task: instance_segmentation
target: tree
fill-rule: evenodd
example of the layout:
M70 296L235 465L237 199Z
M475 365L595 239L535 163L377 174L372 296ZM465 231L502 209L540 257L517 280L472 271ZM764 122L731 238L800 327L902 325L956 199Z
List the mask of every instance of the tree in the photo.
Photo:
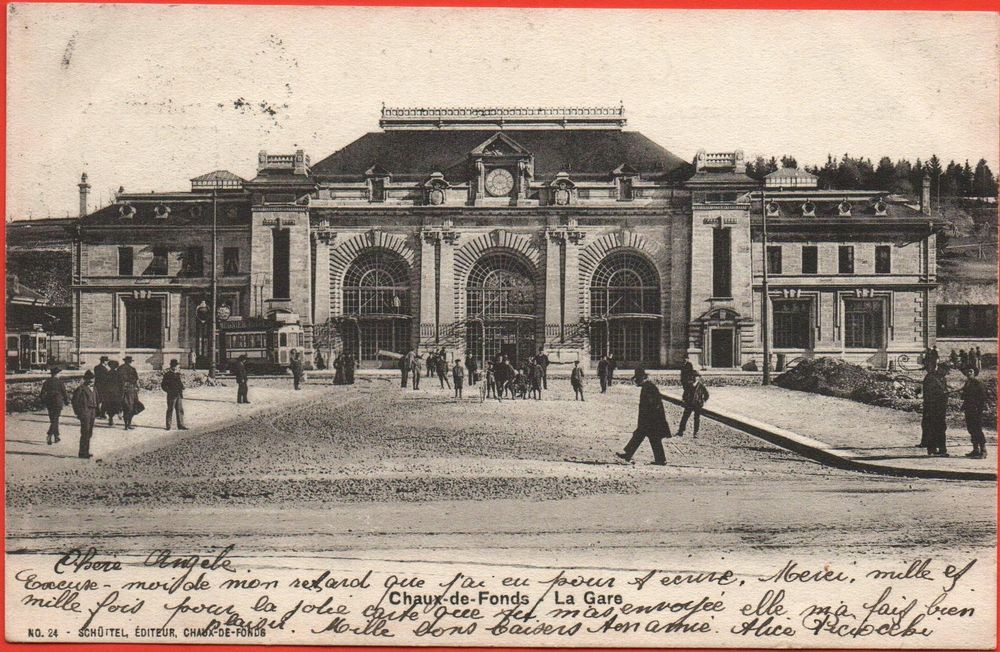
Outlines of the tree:
M797 161L795 157L790 155L784 155L781 159L781 166L784 168L797 168L798 166Z
M985 197L997 197L997 182L985 159L980 159L974 171L972 193L974 196Z

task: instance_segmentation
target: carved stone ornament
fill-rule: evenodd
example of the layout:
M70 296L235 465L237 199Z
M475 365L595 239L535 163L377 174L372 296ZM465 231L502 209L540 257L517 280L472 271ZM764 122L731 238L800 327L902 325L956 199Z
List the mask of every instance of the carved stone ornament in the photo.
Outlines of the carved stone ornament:
M571 196L569 190L565 188L557 188L554 193L554 200L556 205L562 206L569 205Z
M428 200L430 204L435 206L444 204L445 200L445 194L443 190L439 188L434 188L429 191L428 196Z

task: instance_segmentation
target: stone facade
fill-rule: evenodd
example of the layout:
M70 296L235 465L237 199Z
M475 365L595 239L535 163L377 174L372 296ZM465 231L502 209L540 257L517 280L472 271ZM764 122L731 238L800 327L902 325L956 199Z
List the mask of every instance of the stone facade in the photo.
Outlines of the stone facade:
M238 270L219 269L219 294L227 296L231 317L293 317L304 327L306 358L349 350L366 366L392 366L392 354L444 349L450 358L488 358L501 353L521 360L542 347L556 365L578 360L586 366L609 351L624 365L676 368L688 359L703 367L733 368L763 361L764 217L768 222L768 247L780 265L768 277L770 323L781 325L771 350L784 357L835 355L879 365L921 351L933 338L935 224L926 214L876 191L844 193L814 189L805 173L785 171L761 185L746 175L743 153L698 153L692 166L638 133L624 130L624 111L613 107L596 109L415 110L384 109L380 131L368 134L314 165L302 151L289 155L259 154L257 178L245 181L222 171L195 178L190 194L120 195L116 204L81 220L76 291L80 352L120 356L132 350L123 340L125 304L148 310L150 299L163 302L158 349L141 352L143 365L158 366L169 356L193 364L205 330L193 314L210 281L184 274L178 255L199 244L208 249L213 201L225 196L219 247L238 250ZM165 274L118 276L118 246L134 243L136 269L152 265L152 244L169 249ZM843 246L851 246L851 269L842 268ZM797 179L791 190L778 185L782 179Z

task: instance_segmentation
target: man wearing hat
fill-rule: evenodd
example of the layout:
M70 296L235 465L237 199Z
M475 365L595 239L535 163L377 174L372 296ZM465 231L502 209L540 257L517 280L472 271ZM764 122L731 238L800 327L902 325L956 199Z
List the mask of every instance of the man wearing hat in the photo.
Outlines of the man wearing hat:
M632 437L625 447L623 453L616 453L617 457L629 462L644 438L648 438L653 452L655 465L666 465L662 439L672 437L663 406L663 398L655 384L648 377L644 369L636 368L632 381L637 386L641 387L637 428L634 432Z
M166 431L171 429L173 415L176 411L178 430L186 430L184 423L183 393L184 387L180 374L178 371L179 363L177 359L171 359L169 369L165 371L161 383L161 388L167 395L166 420Z
M98 403L98 408L97 417L102 418L107 416L103 403L106 397L106 393L109 389L110 372L109 361L109 356L101 356L98 364L93 368L94 378L94 386Z
M117 371L122 382L123 390L122 400L123 404L123 416L126 430L133 429L132 420L135 414L141 411L140 404L138 397L138 383L139 381L137 372L132 365L133 358L130 356L125 356L122 364Z
M72 404L74 412L80 422L80 437L78 453L78 457L88 459L92 457L89 447L97 412L97 400L96 393L93 387L94 373L88 369L83 376L83 383L76 388L72 397Z
M247 355L241 354L233 366L232 371L238 384L237 399L237 404L249 403L248 396L248 372L246 366Z
M300 386L303 376L303 363L301 353L296 349L291 350L290 369L293 376L293 386L295 390L300 390Z
M40 397L48 412L50 425L47 434L47 445L60 441L59 421L63 407L70 405L70 399L64 383L58 376L60 369L57 365L50 368L50 378L44 381L41 388Z

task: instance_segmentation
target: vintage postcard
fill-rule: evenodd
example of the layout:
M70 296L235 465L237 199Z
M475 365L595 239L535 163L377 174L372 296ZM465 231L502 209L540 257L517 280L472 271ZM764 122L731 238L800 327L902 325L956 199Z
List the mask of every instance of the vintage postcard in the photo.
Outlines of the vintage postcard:
M996 646L998 16L986 13L827 12L12 4L7 6L5 617L7 641L36 642L458 646L989 649Z

